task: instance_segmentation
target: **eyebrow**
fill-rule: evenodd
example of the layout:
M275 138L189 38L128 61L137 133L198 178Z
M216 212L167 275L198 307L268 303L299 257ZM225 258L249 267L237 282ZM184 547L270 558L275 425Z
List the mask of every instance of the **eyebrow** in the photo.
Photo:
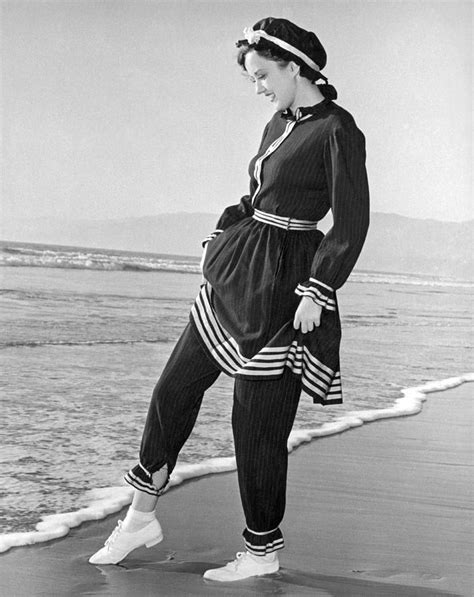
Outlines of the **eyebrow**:
M249 72L249 77L252 78L256 77L254 76L258 76L263 73L262 72L263 69L263 72L265 72L263 68L262 70L261 68L259 70L258 68L252 76Z

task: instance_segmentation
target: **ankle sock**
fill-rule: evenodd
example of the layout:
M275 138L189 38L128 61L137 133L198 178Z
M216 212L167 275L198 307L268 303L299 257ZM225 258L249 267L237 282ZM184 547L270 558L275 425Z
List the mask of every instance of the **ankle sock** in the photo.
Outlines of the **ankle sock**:
M139 511L130 506L122 526L123 530L127 532L134 532L140 530L146 526L155 519L155 511L145 512Z

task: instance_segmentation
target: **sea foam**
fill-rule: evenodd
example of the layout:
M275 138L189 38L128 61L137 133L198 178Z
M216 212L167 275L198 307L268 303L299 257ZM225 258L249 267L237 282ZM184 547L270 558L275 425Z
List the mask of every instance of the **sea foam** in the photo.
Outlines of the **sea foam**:
M0 553L8 550L13 547L30 545L63 537L72 529L87 521L99 520L119 511L131 502L134 489L128 486L118 486L89 490L85 495L88 506L75 511L44 516L36 526L34 531L11 533L0 535ZM366 422L371 422L381 419L413 415L420 412L428 393L443 391L474 380L474 372L465 375L429 382L420 386L407 388L401 391L402 397L396 399L393 406L381 409L359 410L347 413L343 417L314 429L296 429L291 432L288 442L288 452L292 451L302 444L323 437L341 433L352 428L360 427ZM236 470L235 457L206 459L196 464L178 464L171 475L169 487L177 486L187 480L207 475Z

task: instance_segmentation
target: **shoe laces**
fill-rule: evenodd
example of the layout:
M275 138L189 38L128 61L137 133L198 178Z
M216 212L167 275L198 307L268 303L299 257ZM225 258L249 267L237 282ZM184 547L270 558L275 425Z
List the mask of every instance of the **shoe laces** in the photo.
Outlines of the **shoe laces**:
M232 561L228 563L226 567L234 571L236 571L239 565L242 561L248 554L245 552L237 552L236 554L236 558Z
M109 537L105 542L105 546L110 548L113 543L121 532L122 530L123 521L119 520L116 527L115 528Z

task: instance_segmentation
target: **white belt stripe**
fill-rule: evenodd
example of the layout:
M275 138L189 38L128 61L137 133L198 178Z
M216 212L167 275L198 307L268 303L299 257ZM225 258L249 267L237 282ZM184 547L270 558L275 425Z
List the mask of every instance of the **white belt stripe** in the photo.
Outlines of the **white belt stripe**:
M253 216L253 219L271 225L287 230L317 230L318 221L300 220L293 218L280 216L255 209Z

